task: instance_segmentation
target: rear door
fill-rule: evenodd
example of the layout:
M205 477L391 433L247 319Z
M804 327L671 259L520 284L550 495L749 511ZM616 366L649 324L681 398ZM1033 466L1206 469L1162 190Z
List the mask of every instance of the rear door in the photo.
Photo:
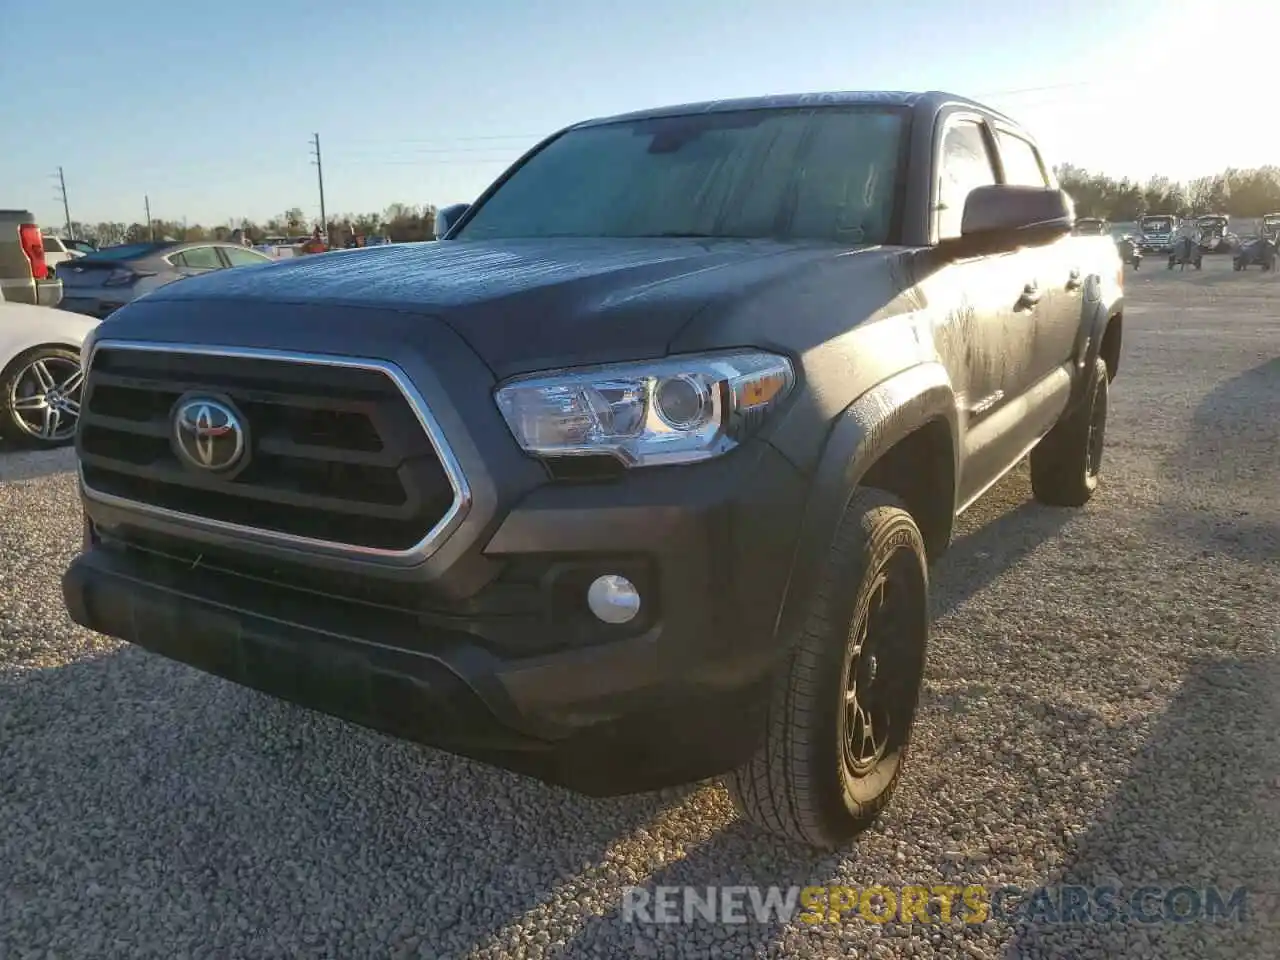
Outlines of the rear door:
M1026 248L1020 255L1031 271L1039 299L1026 313L1034 338L1029 367L1022 386L1027 391L1068 362L1074 349L1082 315L1085 255L1098 243L1093 237L1065 236L1050 244ZM996 142L999 149L1004 182L1015 185L1046 187L1055 186L1036 146L1010 128L996 127Z

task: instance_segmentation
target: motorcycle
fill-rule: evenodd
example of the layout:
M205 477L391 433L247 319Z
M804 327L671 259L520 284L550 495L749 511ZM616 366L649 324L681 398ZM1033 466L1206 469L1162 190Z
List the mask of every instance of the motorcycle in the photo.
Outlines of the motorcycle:
M1134 238L1126 235L1117 241L1117 249L1122 261L1131 265L1135 271L1139 269L1143 256L1140 246Z

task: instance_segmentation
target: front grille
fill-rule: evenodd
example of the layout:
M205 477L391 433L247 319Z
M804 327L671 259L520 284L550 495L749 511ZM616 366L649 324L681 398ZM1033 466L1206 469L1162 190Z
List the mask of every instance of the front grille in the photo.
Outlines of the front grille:
M409 399L389 373L377 365L261 355L223 355L103 345L95 349L84 392L78 449L87 490L204 520L368 551L402 552L417 548L450 513L460 494ZM185 465L172 446L174 407L184 395L207 395L231 402L248 424L247 466L226 477Z

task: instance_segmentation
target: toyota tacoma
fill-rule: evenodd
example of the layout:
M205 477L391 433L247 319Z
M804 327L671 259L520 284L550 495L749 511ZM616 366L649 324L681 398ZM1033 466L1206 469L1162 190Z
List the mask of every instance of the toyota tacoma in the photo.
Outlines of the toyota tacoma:
M98 327L82 356L86 377L77 446L86 543L64 576L64 597L74 621L225 678L364 725L598 796L641 791L723 775L741 812L765 829L822 847L848 842L884 809L903 771L926 661L930 566L948 547L955 518L1029 453L1033 493L1043 504L1082 506L1098 485L1108 398L1122 343L1122 266L1110 238L1073 236L1074 212L1032 137L1008 117L951 94L882 92L784 96L657 109L576 124L538 143L468 207L449 210L441 241L344 251L188 279L130 303Z

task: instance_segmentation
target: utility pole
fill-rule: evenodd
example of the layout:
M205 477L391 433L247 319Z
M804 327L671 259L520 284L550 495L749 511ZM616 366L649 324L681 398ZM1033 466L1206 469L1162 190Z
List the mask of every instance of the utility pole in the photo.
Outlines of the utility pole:
M66 237L68 239L75 239L72 237L71 222L65 184L65 178L63 173L63 169L60 165L58 169L59 189L59 194L63 204L64 210Z
M149 203L149 195L144 196L144 200L146 212L149 240L154 242L154 224L151 218L151 213Z
M314 152L312 161L317 167L320 206L321 230L326 239L326 246L328 241L328 225L325 206L321 151L319 133L313 133L312 145Z

